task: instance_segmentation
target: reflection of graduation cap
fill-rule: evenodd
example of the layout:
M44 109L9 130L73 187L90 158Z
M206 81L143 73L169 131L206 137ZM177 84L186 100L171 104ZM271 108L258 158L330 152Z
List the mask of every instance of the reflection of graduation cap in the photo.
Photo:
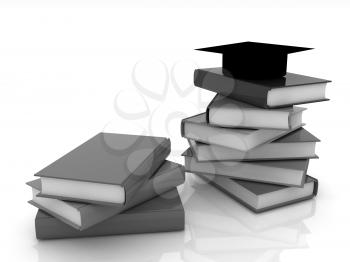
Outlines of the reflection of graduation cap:
M288 54L312 49L312 48L297 47L262 43L252 42L243 42L239 43L231 44L198 49L195 50L205 51L223 54L223 59L222 66L224 69L225 74L230 74L235 77L249 79L265 79L282 77L286 74L287 64L287 58Z

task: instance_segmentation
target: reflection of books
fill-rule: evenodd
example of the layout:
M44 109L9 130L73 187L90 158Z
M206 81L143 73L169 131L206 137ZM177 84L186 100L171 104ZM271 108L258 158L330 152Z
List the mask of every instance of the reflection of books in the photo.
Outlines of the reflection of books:
M286 225L281 225L263 230L259 231L253 230L242 223L233 216L229 215L210 203L198 194L194 193L185 205L186 209L186 222L191 226L202 228L206 228L213 231L230 234L233 236L247 236L265 239L280 241L287 243L294 243L299 237L301 235L308 232L307 228L301 221L294 224Z
M207 252L224 252L245 250L268 249L281 249L303 248L307 246L305 235L300 235L294 243L288 243L280 241L265 239L248 235L233 235L229 233L220 232L205 228L191 225L190 227L192 238L189 243L193 246L194 250L198 251Z
M295 224L300 222L304 219L314 215L316 202L312 200L305 201L294 205L285 207L259 214L258 215L247 209L218 190L207 184L195 186L196 190L194 194L198 194L203 200L204 204L214 206L224 214L235 219L248 228L254 231L260 231L279 226L285 226Z
M238 252L237 251L233 252L197 252L187 246L184 249L181 255L185 262L225 262L229 261L246 262L275 262L279 261L279 256L282 251L277 249L259 250L253 250Z

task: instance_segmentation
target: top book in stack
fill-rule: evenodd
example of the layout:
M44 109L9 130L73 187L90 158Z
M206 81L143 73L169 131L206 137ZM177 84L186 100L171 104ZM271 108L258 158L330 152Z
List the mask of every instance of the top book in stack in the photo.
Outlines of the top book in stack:
M288 54L308 50L312 48L288 46L251 42L243 42L239 43L198 49L197 50L223 54L222 68L217 68L197 69L194 73L194 84L199 87L215 92L219 94L263 108L275 108L298 104L308 103L328 100L325 96L325 88L329 80L322 79L291 73L287 73L287 64Z

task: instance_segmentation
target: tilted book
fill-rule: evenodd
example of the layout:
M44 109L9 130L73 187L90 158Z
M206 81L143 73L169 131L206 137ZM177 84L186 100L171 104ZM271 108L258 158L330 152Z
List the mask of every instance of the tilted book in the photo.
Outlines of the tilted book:
M300 127L298 126L288 130L272 129L253 129L231 128L218 127L209 125L206 120L206 114L202 113L182 120L181 125L181 135L186 138L198 141L204 143L222 146L242 151L247 151L265 143L275 140L287 134Z
M300 128L280 138L269 143L264 144L245 152L222 146L208 144L195 141L196 140L189 139L189 143L194 155L198 161L223 161L228 160L245 161L268 160L296 159L313 158L318 158L315 152L316 143L320 141L319 139L303 128Z
M98 224L83 231L78 230L66 224L41 210L38 210L35 220L36 239L49 239L72 238L91 237L128 234L153 233L162 232L179 231L184 229L184 211L181 200L176 189L170 191L148 201L124 212L116 215Z
M194 82L195 86L215 92L224 96L230 97L259 107L270 108L282 107L291 105L308 103L328 100L325 95L326 86L329 80L322 79L291 73L287 73L284 77L258 80L249 79L240 79L231 77L224 74L222 68L207 68L205 69L197 69L194 73Z
M270 184L260 183L249 181L231 179L217 176L213 178L206 175L196 173L211 184L230 196L254 212L258 213L270 210L276 208L310 199L317 195L318 187L318 180L310 176L307 176L305 183L302 188L294 187L290 187Z
M300 187L304 185L307 170L309 162L309 159L292 160L282 160L260 161L249 162L231 161L216 161L198 162L192 153L191 149L187 149L183 154L185 158L185 170L192 173L203 173L213 177L219 176L223 176L228 178L232 178L251 181L281 185Z
M170 140L162 137L141 136L109 133L100 133L34 175L41 177L41 192L38 196L50 197L73 201L94 203L97 204L126 205L141 185L159 168L170 152Z
M285 129L292 129L301 125L302 123L302 113L307 108L297 107L289 107L274 109L267 109L261 108L217 94L207 107L206 114L207 122L211 125L235 128L239 127L244 128L250 128Z
M138 190L134 197L125 205L121 207L117 207L108 205L99 205L88 203L84 203L65 201L57 199L41 197L37 196L41 189L40 179L39 179L26 183L33 188L33 199L29 203L35 206L67 224L79 230L84 230L109 218L115 215L168 191L183 183L185 178L184 170L182 166L173 162L165 161L163 165L159 168L155 174L145 182Z

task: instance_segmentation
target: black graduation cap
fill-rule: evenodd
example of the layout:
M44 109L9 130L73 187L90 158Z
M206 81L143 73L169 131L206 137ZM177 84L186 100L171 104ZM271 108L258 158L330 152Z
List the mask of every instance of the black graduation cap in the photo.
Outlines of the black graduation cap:
M254 42L243 42L231 44L197 49L195 50L205 51L223 54L223 60L222 65L224 73L238 78L253 79L267 79L283 77L286 73L287 67L287 60L288 54L312 49L313 48L308 48L262 43Z

